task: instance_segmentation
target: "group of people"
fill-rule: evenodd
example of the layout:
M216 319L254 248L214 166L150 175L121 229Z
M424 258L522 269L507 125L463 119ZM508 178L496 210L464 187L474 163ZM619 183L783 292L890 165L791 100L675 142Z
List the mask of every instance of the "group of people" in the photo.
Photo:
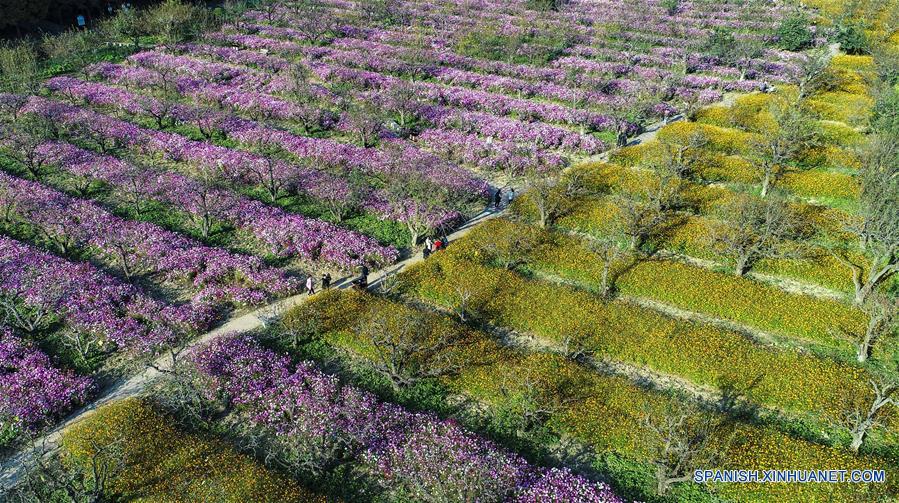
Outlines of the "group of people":
M441 237L437 238L433 240L429 237L426 238L422 252L423 258L427 258L433 253L446 248L449 243L448 237L445 234Z
M321 280L321 286L322 290L326 291L330 289L331 285L332 278L330 274L326 272L322 275ZM315 294L315 278L311 275L308 276L305 284L307 293L310 296Z
M358 289L366 289L368 285L369 268L364 264L359 267L359 276L355 279L352 280L352 287ZM311 296L316 293L316 285L315 278L311 275L307 277L305 284L307 295ZM323 291L327 291L331 288L332 276L326 272L321 277L320 283Z
M493 201L494 209L498 210L502 206L503 194L502 188L498 188L494 194ZM510 188L506 195L507 205L511 205L516 195L514 188Z

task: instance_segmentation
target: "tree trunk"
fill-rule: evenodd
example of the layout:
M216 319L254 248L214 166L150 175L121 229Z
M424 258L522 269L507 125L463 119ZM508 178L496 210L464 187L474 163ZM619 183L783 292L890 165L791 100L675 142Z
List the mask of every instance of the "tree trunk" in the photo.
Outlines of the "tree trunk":
M604 298L609 298L610 294L611 288L609 284L609 273L611 266L611 260L609 260L604 263L601 286L602 288L602 294Z
M854 300L855 304L859 306L863 305L867 299L873 291L875 285L869 280L856 289Z
M850 446L851 451L854 453L858 453L859 450L864 441L866 434L866 430L862 429L861 431L849 431L852 439Z
M664 469L659 466L656 471L657 487L657 494L663 496L667 494L669 487L669 481Z
M858 344L857 349L857 362L861 363L865 363L870 355L871 347L871 339L870 334L867 334L862 342Z
M737 277L743 277L747 273L750 268L749 257L744 255L737 258L736 264L734 272Z
M762 185L761 193L761 197L763 198L767 197L770 189L771 179L771 175L770 171L766 170Z

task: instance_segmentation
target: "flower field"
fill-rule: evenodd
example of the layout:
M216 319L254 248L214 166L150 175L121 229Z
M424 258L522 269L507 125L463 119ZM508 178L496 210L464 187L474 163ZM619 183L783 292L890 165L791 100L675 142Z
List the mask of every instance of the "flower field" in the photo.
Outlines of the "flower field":
M136 7L114 3L88 16L85 27L0 43L0 500L35 501L213 501L534 502L891 501L897 498L899 375L899 173L899 7L895 0L772 2L765 0L233 0L209 3L166 0ZM785 484L694 482L695 470L716 469L885 470L881 483ZM0 36L31 32L22 20L38 13L17 8L0 16ZM37 445L58 427L61 441Z
M250 457L237 452L227 443L180 430L150 404L139 399L131 399L102 407L91 416L67 431L62 441L62 462L69 466L99 466L96 476L105 478L106 497L138 498L148 501L161 501L176 495L184 500L198 501L214 499L218 501L306 502L327 501L324 497L298 485L295 481L261 466Z
M258 428L271 435L275 444L285 444L284 453L299 458L294 462L314 473L318 467L346 457L342 462L354 464L360 472L391 499L440 497L451 500L484 499L494 500L531 501L544 495L552 500L619 501L605 486L587 481L565 470L540 469L447 421L428 414L412 413L388 403L379 403L373 395L340 383L336 377L325 374L308 361L294 365L285 357L263 348L245 335L215 342L196 355L195 362L200 374L208 379L211 393L223 395L250 428Z
M593 463L601 465L612 455L636 461L646 471L651 447L639 418L649 410L660 411L677 398L640 388L620 377L611 377L595 372L560 355L546 352L525 353L504 347L489 334L471 329L448 317L376 296L351 293L332 293L288 314L285 323L288 328L314 320L321 339L336 348L364 361L379 362L378 346L361 333L363 326L386 316L397 323L394 330L401 330L403 320L412 317L448 338L459 337L466 342L464 356L458 356L458 372L439 378L449 390L475 399L487 408L486 417L507 417L499 414L526 414L528 398L546 400L552 397L559 401L551 406L540 403L552 413L541 421L552 437L572 436L596 452ZM816 468L844 466L873 466L886 462L875 458L852 459L837 449L794 437L776 428L742 424L738 426L740 440L727 446L728 468L760 466L790 466L793 462ZM804 487L741 485L719 488L723 496L736 499L771 498L844 498L853 491L850 486ZM641 487L623 472L613 473L613 481L639 500ZM289 333L275 333L276 339L287 345ZM535 432L529 432L538 439L545 440Z

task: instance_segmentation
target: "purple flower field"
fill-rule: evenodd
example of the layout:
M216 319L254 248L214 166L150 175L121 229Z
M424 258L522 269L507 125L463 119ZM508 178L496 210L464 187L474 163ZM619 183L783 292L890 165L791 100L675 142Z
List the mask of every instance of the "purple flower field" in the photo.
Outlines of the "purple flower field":
M305 483L346 479L349 497L375 501L496 502L621 502L627 494L608 474L610 465L626 474L630 460L577 463L517 438L542 435L530 423L551 414L521 405L521 426L506 417L461 418L386 392L328 359L353 359L328 342L287 356L254 335L227 335L189 352L201 335L235 318L270 330L268 308L329 277L343 286L363 270L379 271L423 253L421 244L450 235L506 193L508 207L525 199L525 185L562 176L570 166L594 161L660 122L688 116L735 93L762 91L796 82L806 61L802 54L776 49L777 29L795 10L784 2L689 0L278 0L234 1L206 8L171 0L145 10L173 14L161 19L112 5L95 47L56 47L50 35L35 44L44 60L31 77L0 74L0 454L23 447L26 438L47 431L73 411L166 355L177 370L160 372L172 382L202 384L178 399L195 401L221 414L201 427L219 433L233 426L236 446ZM470 292L459 291L453 315L474 330L498 321L466 318ZM737 54L708 42L725 33L727 43L748 49ZM313 321L288 336L299 340L321 328ZM142 497L115 486L115 501ZM394 361L376 370L386 375L407 363ZM447 400L451 390L418 390ZM812 29L808 48L825 43ZM427 356L440 355L442 338ZM178 12L193 12L194 18L178 20ZM88 29L63 36L94 36ZM496 433L500 423L515 434ZM404 295L386 288L392 301Z

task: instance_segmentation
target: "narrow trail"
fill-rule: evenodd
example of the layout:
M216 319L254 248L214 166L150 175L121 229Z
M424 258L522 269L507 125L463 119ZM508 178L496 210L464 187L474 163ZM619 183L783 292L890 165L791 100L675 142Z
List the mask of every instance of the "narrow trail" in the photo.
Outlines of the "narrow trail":
M64 420L35 440L32 445L7 457L0 462L0 495L15 486L23 475L28 462L37 455L45 455L55 450L65 429L90 415L98 408L108 403L138 395L167 370L171 368L171 357L167 355L158 359L140 373L114 382L103 390L88 404L70 413ZM310 297L304 293L279 300L248 313L231 317L219 326L190 342L185 349L185 354L217 338L227 334L251 331L265 327L288 310L307 301ZM495 210L488 206L484 211L473 217L448 236L451 242L463 237L479 224L503 214L507 209L507 205ZM383 282L385 278L424 260L419 252L393 265L369 275L369 289L375 288ZM344 289L352 287L353 276L346 276L335 283L334 288Z

